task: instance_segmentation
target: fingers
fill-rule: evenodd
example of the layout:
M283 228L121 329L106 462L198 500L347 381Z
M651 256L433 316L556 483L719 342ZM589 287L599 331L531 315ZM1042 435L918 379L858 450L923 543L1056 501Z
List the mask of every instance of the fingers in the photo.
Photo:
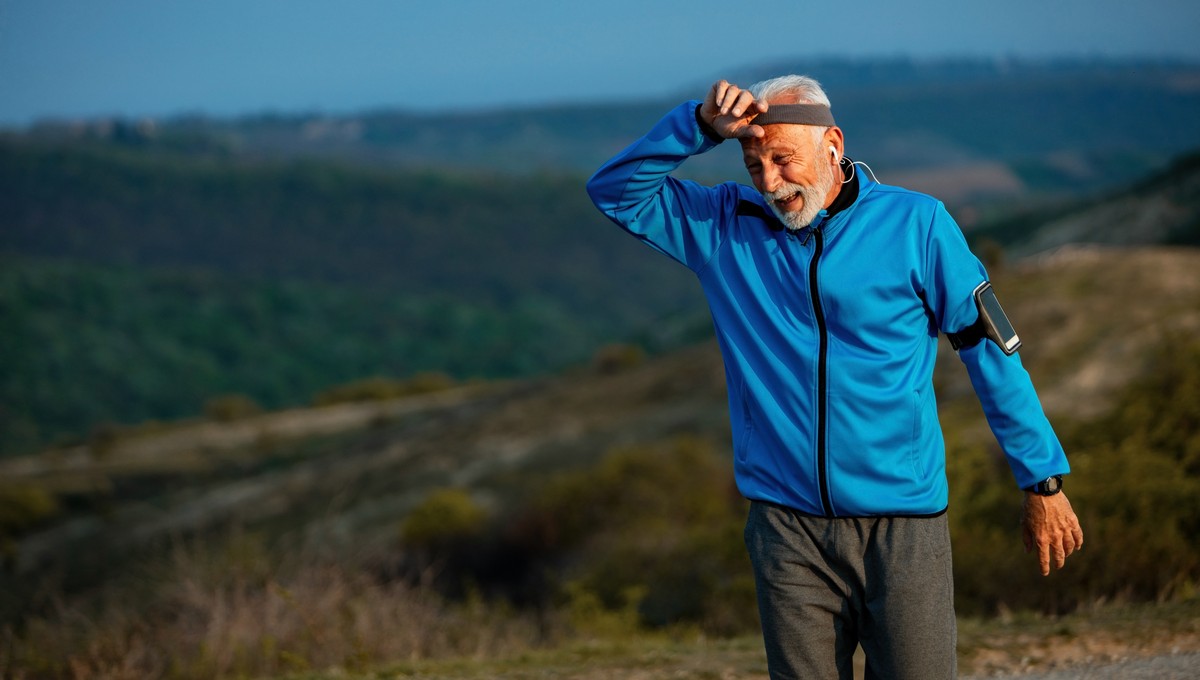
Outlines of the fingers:
M734 131L734 138L742 139L749 138L761 138L766 134L762 126L750 124L751 125L744 125Z
M741 98L746 97L752 100L748 92L724 80L720 80L713 85L706 100L712 102L718 115L728 115Z
M711 125L717 116L727 114L733 100L741 90L723 79L713 84L706 96L701 112Z
M752 125L749 120L767 110L767 103L756 101L750 92L721 79L710 88L701 109L701 114L723 138L755 138L764 136L765 132L761 126Z
M1052 569L1063 569L1067 557L1073 550L1067 547L1060 541L1051 540L1049 541L1039 541L1037 545L1040 569L1043 576L1048 576Z
M1068 557L1083 546L1082 530L1077 518L1065 496L1059 496L1044 498L1033 496L1027 497L1022 525L1024 540L1027 552L1036 545L1041 573L1045 576L1053 569L1062 569Z
M1054 569L1062 569L1065 565L1067 557L1074 552L1074 544L1065 540L1057 541L1053 540L1040 549L1039 553L1041 570L1043 575L1049 575L1052 565Z
M753 113L757 114L756 104L752 94L746 90L740 90L732 86L726 90L726 95L719 103L719 107L720 115L729 115L735 118L740 118L754 109Z
M714 84L711 93L714 104L719 114L725 107L727 98L731 90L738 91L736 87L724 80L721 80Z

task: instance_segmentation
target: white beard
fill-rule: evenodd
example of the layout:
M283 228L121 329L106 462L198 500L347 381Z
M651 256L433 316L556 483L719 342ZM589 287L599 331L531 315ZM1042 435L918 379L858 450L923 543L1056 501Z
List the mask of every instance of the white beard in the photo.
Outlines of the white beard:
M831 168L822 162L818 169L818 177L816 183L811 186L787 183L771 193L762 193L772 210L788 229L795 231L808 227L823 208L823 204L833 187L835 179ZM776 200L789 197L798 192L804 200L800 211L782 212L777 205Z

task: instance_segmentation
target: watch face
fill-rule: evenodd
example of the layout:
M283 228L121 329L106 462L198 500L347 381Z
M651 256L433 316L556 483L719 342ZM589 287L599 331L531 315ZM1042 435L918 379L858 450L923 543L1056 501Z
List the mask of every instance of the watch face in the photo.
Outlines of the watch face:
M1060 475L1055 475L1025 489L1026 491L1045 496L1049 496L1057 494L1062 489L1062 479Z

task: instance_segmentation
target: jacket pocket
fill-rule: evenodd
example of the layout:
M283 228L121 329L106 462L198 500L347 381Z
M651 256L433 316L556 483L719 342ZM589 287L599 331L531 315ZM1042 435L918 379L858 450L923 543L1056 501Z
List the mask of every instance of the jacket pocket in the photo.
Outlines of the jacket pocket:
M753 434L754 426L745 385L741 386L740 393L742 428L735 446L736 457L739 461L745 462Z
M926 401L931 391L914 390L912 394L911 412L912 428L910 439L910 458L916 480L922 480L931 474L928 458L929 453L923 444L926 406Z

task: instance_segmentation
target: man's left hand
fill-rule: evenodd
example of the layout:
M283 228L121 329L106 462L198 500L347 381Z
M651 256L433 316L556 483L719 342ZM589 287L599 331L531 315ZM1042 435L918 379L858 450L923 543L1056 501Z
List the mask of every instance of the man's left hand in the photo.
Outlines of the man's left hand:
M1065 494L1061 492L1052 496L1043 496L1026 491L1021 525L1026 552L1031 552L1036 546L1042 575L1049 575L1052 563L1055 569L1062 569L1067 557L1083 547L1083 533L1079 522Z

